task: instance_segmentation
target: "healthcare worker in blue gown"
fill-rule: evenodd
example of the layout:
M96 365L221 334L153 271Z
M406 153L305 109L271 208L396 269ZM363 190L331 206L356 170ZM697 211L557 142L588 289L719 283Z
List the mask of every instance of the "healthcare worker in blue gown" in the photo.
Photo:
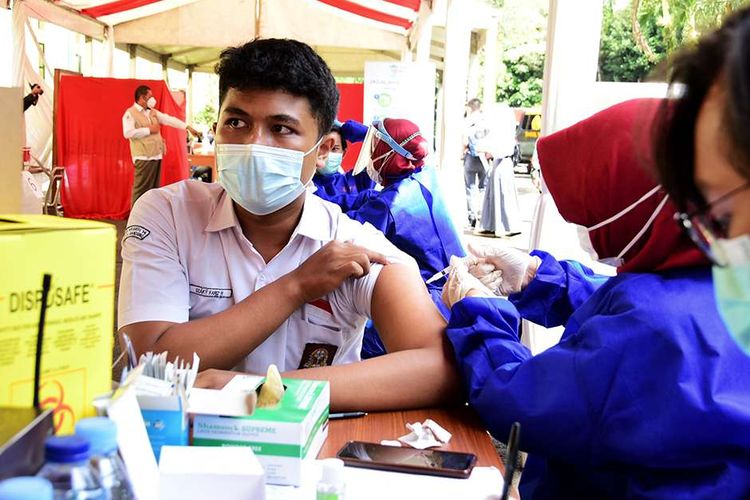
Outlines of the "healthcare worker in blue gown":
M438 180L434 166L424 164L429 151L429 145L415 124L408 120L387 118L382 122L375 122L364 142L355 172L364 167L372 179L382 186L382 190L368 190L354 197L348 196L339 197L338 202L350 218L371 224L382 232L397 247L415 259L425 281L448 266L451 256L465 256L465 251L450 218L438 184ZM371 357L385 352L373 329L367 329L363 346L363 357ZM449 311L440 298L444 279L427 286L428 290L446 319Z
M578 262L557 260L548 253L495 248L469 249L478 260L470 262L455 260L443 297L452 308L447 334L455 350L469 400L492 435L504 441L514 420L521 423L521 450L530 453L521 477L521 498L688 498L693 499L750 498L750 360L730 336L716 308L710 264L673 221L674 208L666 195L641 166L650 145L634 131L648 131L657 103L648 100L623 103L540 141L537 148L543 177L564 219L580 226L580 233L598 255L618 264L616 277L600 277ZM561 343L535 356L518 339L521 317L547 327L564 326ZM510 299L489 297L488 288Z
M347 146L342 137L341 128L338 124L334 124L329 134L334 140L334 144L324 163L319 164L313 177L312 181L315 187L315 194L324 199L328 199L339 194L349 193L346 175L341 170L342 159L346 151Z
M326 160L318 165L313 181L315 188L315 194L324 199L329 200L338 195L355 195L365 190L374 188L375 184L365 172L355 176L351 171L344 173L341 170L342 161L348 147L348 143L363 142L368 127L353 120L348 120L342 124L336 120L330 132L330 136L334 139L334 145Z

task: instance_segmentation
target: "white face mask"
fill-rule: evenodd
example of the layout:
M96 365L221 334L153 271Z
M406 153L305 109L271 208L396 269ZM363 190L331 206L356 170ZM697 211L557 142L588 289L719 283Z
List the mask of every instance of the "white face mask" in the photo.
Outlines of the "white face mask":
M216 158L219 175L219 182L233 200L253 215L266 215L277 211L288 205L303 193L312 176L303 184L301 177L304 158L319 147L322 137L309 151L304 152L255 144L217 144L216 149Z
M149 109L154 109L156 105L157 102L155 96L154 98L153 96L148 99L146 104Z
M653 222L666 204L670 196L665 196L644 225L625 247L614 257L600 258L594 248L590 238L590 232L608 225L621 218L661 190L661 186L658 185L635 202L613 216L601 222L590 227L577 226L577 231L580 244L583 250L587 252L593 260L616 267L618 267L624 264L624 256L643 236L651 226Z

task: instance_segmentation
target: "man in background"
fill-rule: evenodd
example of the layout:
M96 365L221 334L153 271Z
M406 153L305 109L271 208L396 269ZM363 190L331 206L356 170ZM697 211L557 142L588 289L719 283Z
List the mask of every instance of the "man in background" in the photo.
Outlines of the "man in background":
M31 106L36 106L38 101L39 96L43 95L44 92L40 85L36 83L32 83L34 84L30 84L31 89L31 93L25 96L23 100L24 112Z
M482 102L477 98L473 98L467 104L467 114L465 119L463 140L464 146L464 173L467 204L468 222L470 227L475 227L477 219L477 211L473 193L475 184L481 194L484 190L485 184L486 170L479 156L481 153L477 151L477 142L482 140L488 133L483 114L481 110Z
M161 162L166 149L165 143L160 132L160 124L186 130L195 136L201 136L198 131L179 119L156 110L156 100L149 86L142 85L136 88L134 96L134 104L126 110L122 118L123 136L129 140L132 158L135 168L135 176L132 190L131 203L131 208L136 200L148 190L159 187Z

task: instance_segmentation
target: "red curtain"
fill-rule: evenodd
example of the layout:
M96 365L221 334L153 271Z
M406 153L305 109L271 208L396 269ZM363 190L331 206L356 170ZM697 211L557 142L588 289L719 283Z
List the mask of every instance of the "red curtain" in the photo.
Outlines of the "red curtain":
M84 77L64 74L58 83L54 122L56 165L65 167L65 178L62 191L62 200L66 216L78 218L107 219L126 219L129 213L134 170L128 142L122 135L122 117L126 109L134 104L134 91L138 85L149 85L157 101L157 110L185 120L185 102L177 103L164 81ZM189 170L187 158L186 131L162 125L161 132L167 144L167 151L162 162L161 173L161 186L187 178Z
M339 108L337 118L343 122L347 120L352 119L361 122L363 121L364 85L359 83L355 84L341 83L337 84L340 94ZM349 146L342 165L344 170L348 171L353 168L361 148L361 143L357 143Z

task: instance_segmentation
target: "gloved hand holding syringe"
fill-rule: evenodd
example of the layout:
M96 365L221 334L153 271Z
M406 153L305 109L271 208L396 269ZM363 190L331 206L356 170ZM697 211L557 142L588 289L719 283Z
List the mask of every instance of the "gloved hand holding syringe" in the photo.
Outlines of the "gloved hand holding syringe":
M485 286L495 294L505 296L522 291L535 276L541 261L538 257L532 256L525 252L509 247L500 247L478 246L469 243L469 255L460 259L470 274L478 279ZM448 275L454 266L450 265L427 280L426 284L430 284Z

